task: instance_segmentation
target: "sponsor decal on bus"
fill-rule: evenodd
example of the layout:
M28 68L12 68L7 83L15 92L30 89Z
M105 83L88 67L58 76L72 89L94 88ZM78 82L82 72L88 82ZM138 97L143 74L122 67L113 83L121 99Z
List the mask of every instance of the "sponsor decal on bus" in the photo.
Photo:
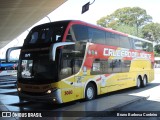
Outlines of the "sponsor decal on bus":
M133 51L133 52L125 50L118 50L106 48L104 48L103 55L106 56L122 57L126 57L139 58L151 59L151 54L145 53L141 53Z

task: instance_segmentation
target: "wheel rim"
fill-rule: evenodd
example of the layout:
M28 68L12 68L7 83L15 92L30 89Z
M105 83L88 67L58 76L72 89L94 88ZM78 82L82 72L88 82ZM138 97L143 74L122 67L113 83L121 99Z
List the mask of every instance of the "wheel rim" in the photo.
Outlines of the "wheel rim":
M93 97L93 93L94 95L93 90L93 88L91 87L90 86L87 90L87 97L88 99L92 99Z

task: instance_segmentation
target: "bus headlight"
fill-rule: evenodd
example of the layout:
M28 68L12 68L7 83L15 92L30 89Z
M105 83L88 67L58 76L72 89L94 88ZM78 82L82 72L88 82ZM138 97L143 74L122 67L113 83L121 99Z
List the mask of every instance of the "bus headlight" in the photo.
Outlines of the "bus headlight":
M49 94L53 91L49 90L48 89L47 94Z
M19 93L21 90L21 88L18 88Z
M56 102L56 100L57 99L53 98L53 102Z

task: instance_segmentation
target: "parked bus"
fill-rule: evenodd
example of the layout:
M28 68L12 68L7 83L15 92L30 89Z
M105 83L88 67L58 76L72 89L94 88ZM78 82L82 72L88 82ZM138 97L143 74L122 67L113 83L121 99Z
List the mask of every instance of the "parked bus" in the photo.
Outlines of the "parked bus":
M104 28L84 22L75 20L70 20L66 21L60 21L39 25L35 27L31 30L26 38L22 47L16 47L8 49L6 58L9 60L9 55L11 51L17 49L21 49L19 60L18 71L18 79L17 88L20 99L44 101L51 101L57 103L64 103L80 99L92 100L98 95L131 87L136 86L137 88L144 87L150 82L154 79L154 72L153 68L154 60L153 47L152 42L110 29Z
M7 63L5 59L0 59L0 76L12 75L16 75L17 73L17 69L16 71L17 67L17 63L15 62L13 62Z

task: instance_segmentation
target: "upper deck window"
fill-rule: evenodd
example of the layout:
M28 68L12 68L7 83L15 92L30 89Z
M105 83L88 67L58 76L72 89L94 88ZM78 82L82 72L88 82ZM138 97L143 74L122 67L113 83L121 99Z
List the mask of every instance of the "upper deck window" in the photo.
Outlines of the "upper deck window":
M106 45L115 46L119 46L119 35L109 32L106 32Z
M120 47L125 48L131 49L132 48L129 38L125 36L121 36L119 37L120 41Z
M91 28L89 28L89 38L93 43L104 44L105 44L105 32L97 29Z
M87 26L81 25L74 25L72 26L72 30L73 30L76 41L82 41L87 42L88 40L88 30Z
M24 45L34 44L38 44L51 43L58 42L62 41L63 36L66 29L67 24L64 22L54 22L56 23L51 23L38 26L32 29L28 35L24 43Z

